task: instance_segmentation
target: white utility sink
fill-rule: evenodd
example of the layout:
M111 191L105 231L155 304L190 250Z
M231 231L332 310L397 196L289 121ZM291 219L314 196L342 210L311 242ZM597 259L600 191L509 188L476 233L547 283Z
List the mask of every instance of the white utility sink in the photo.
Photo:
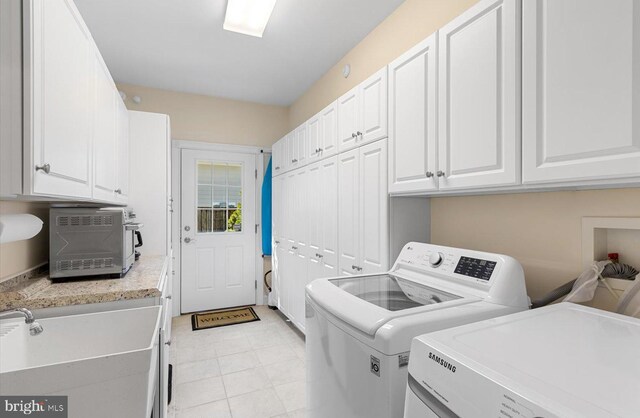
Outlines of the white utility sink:
M161 306L148 307L42 319L35 318L45 330L39 335L31 336L23 318L0 320L0 395L68 395L69 417L133 417L148 418L151 414L157 377L159 332L161 316Z

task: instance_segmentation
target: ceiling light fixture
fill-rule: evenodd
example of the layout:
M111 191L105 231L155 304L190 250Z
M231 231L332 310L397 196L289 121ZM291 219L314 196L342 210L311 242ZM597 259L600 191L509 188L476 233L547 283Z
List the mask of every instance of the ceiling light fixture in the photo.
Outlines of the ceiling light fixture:
M276 2L276 0L228 0L223 28L226 30L261 38L271 15Z

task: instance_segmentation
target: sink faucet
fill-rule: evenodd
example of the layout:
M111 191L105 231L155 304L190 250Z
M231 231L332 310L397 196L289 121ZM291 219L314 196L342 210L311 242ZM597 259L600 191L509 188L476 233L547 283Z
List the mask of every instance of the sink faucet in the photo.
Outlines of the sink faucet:
M29 325L29 331L30 335L34 336L39 334L43 331L43 327L35 320L33 315L31 311L25 308L14 308L16 309L7 310L0 313L0 317L2 317L14 314L22 314L25 318L25 323Z

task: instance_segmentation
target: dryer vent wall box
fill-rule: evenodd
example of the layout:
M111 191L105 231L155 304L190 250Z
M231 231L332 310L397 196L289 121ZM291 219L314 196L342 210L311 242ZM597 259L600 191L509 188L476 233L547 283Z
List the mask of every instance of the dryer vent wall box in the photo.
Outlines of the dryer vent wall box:
M570 303L562 303L421 336L413 340L406 397L405 418L442 417L468 418L502 416L575 418L636 417L640 415L640 357L637 352L640 345L640 320Z
M418 335L525 310L529 307L522 268L516 260L508 256L413 242L403 247L392 269L387 273L315 280L306 288L306 340L309 401L307 412L311 418L354 416L376 418L401 417L403 412L409 353L411 340Z

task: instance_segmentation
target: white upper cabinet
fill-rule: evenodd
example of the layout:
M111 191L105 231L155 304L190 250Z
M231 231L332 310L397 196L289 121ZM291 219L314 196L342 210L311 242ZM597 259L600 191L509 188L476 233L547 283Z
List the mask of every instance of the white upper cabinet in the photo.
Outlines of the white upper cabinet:
M320 158L326 158L337 154L338 150L338 121L337 102L336 100L319 113L321 125L321 139L319 144Z
M24 184L25 194L81 198L92 198L92 142L94 85L96 70L94 46L92 39L75 6L71 0L50 1L46 0L33 0L27 9L25 23L29 27L25 32L25 55L25 110L25 122Z
M356 147L357 132L359 132L359 98L358 93L360 87L356 86L337 100L338 124L338 147L340 152L342 152Z
M117 168L118 166L118 181L116 191L116 200L121 203L127 203L129 194L129 176L130 154L129 150L130 146L129 133L129 113L121 99L118 96L116 100L117 106L118 152Z
M309 162L308 159L309 151L308 153L307 131L307 127L306 122L296 129L296 138L298 153L296 157L296 161L294 164L293 168L305 166Z
M287 135L275 143L272 148L272 160L273 176L277 176L285 172L286 164L286 153L288 144L287 143Z
M387 68L385 67L351 90L338 99L337 103L338 121L338 147L341 152L387 137L387 125L388 121L387 108Z
M373 142L387 137L388 133L387 125L388 121L387 105L388 107L387 90L388 86L387 79L387 68L384 67L360 84L359 90L360 100L360 126L358 131L360 138L356 139L359 146L364 144Z
M628 179L640 176L640 75L640 7L636 0L579 0L530 0L523 3L522 75L523 131L523 183L578 182L588 180Z
M311 164L316 161L320 158L320 152L322 137L322 128L321 115L317 114L311 118L306 122L307 131L306 135L307 144L306 148L307 154L307 163Z
M388 65L389 90L389 193L417 193L437 190L437 154L437 35L433 34Z
M94 170L93 195L94 199L110 201L117 197L116 190L118 186L118 138L119 134L118 125L118 109L117 105L118 97L110 75L101 58L97 55L94 62L97 68L95 82L95 108L101 110L94 113L93 148L93 166Z
M521 141L520 118L520 0L482 0L449 23L438 32L439 64L439 121L438 172L440 189L458 189L515 185L520 183L520 145Z

